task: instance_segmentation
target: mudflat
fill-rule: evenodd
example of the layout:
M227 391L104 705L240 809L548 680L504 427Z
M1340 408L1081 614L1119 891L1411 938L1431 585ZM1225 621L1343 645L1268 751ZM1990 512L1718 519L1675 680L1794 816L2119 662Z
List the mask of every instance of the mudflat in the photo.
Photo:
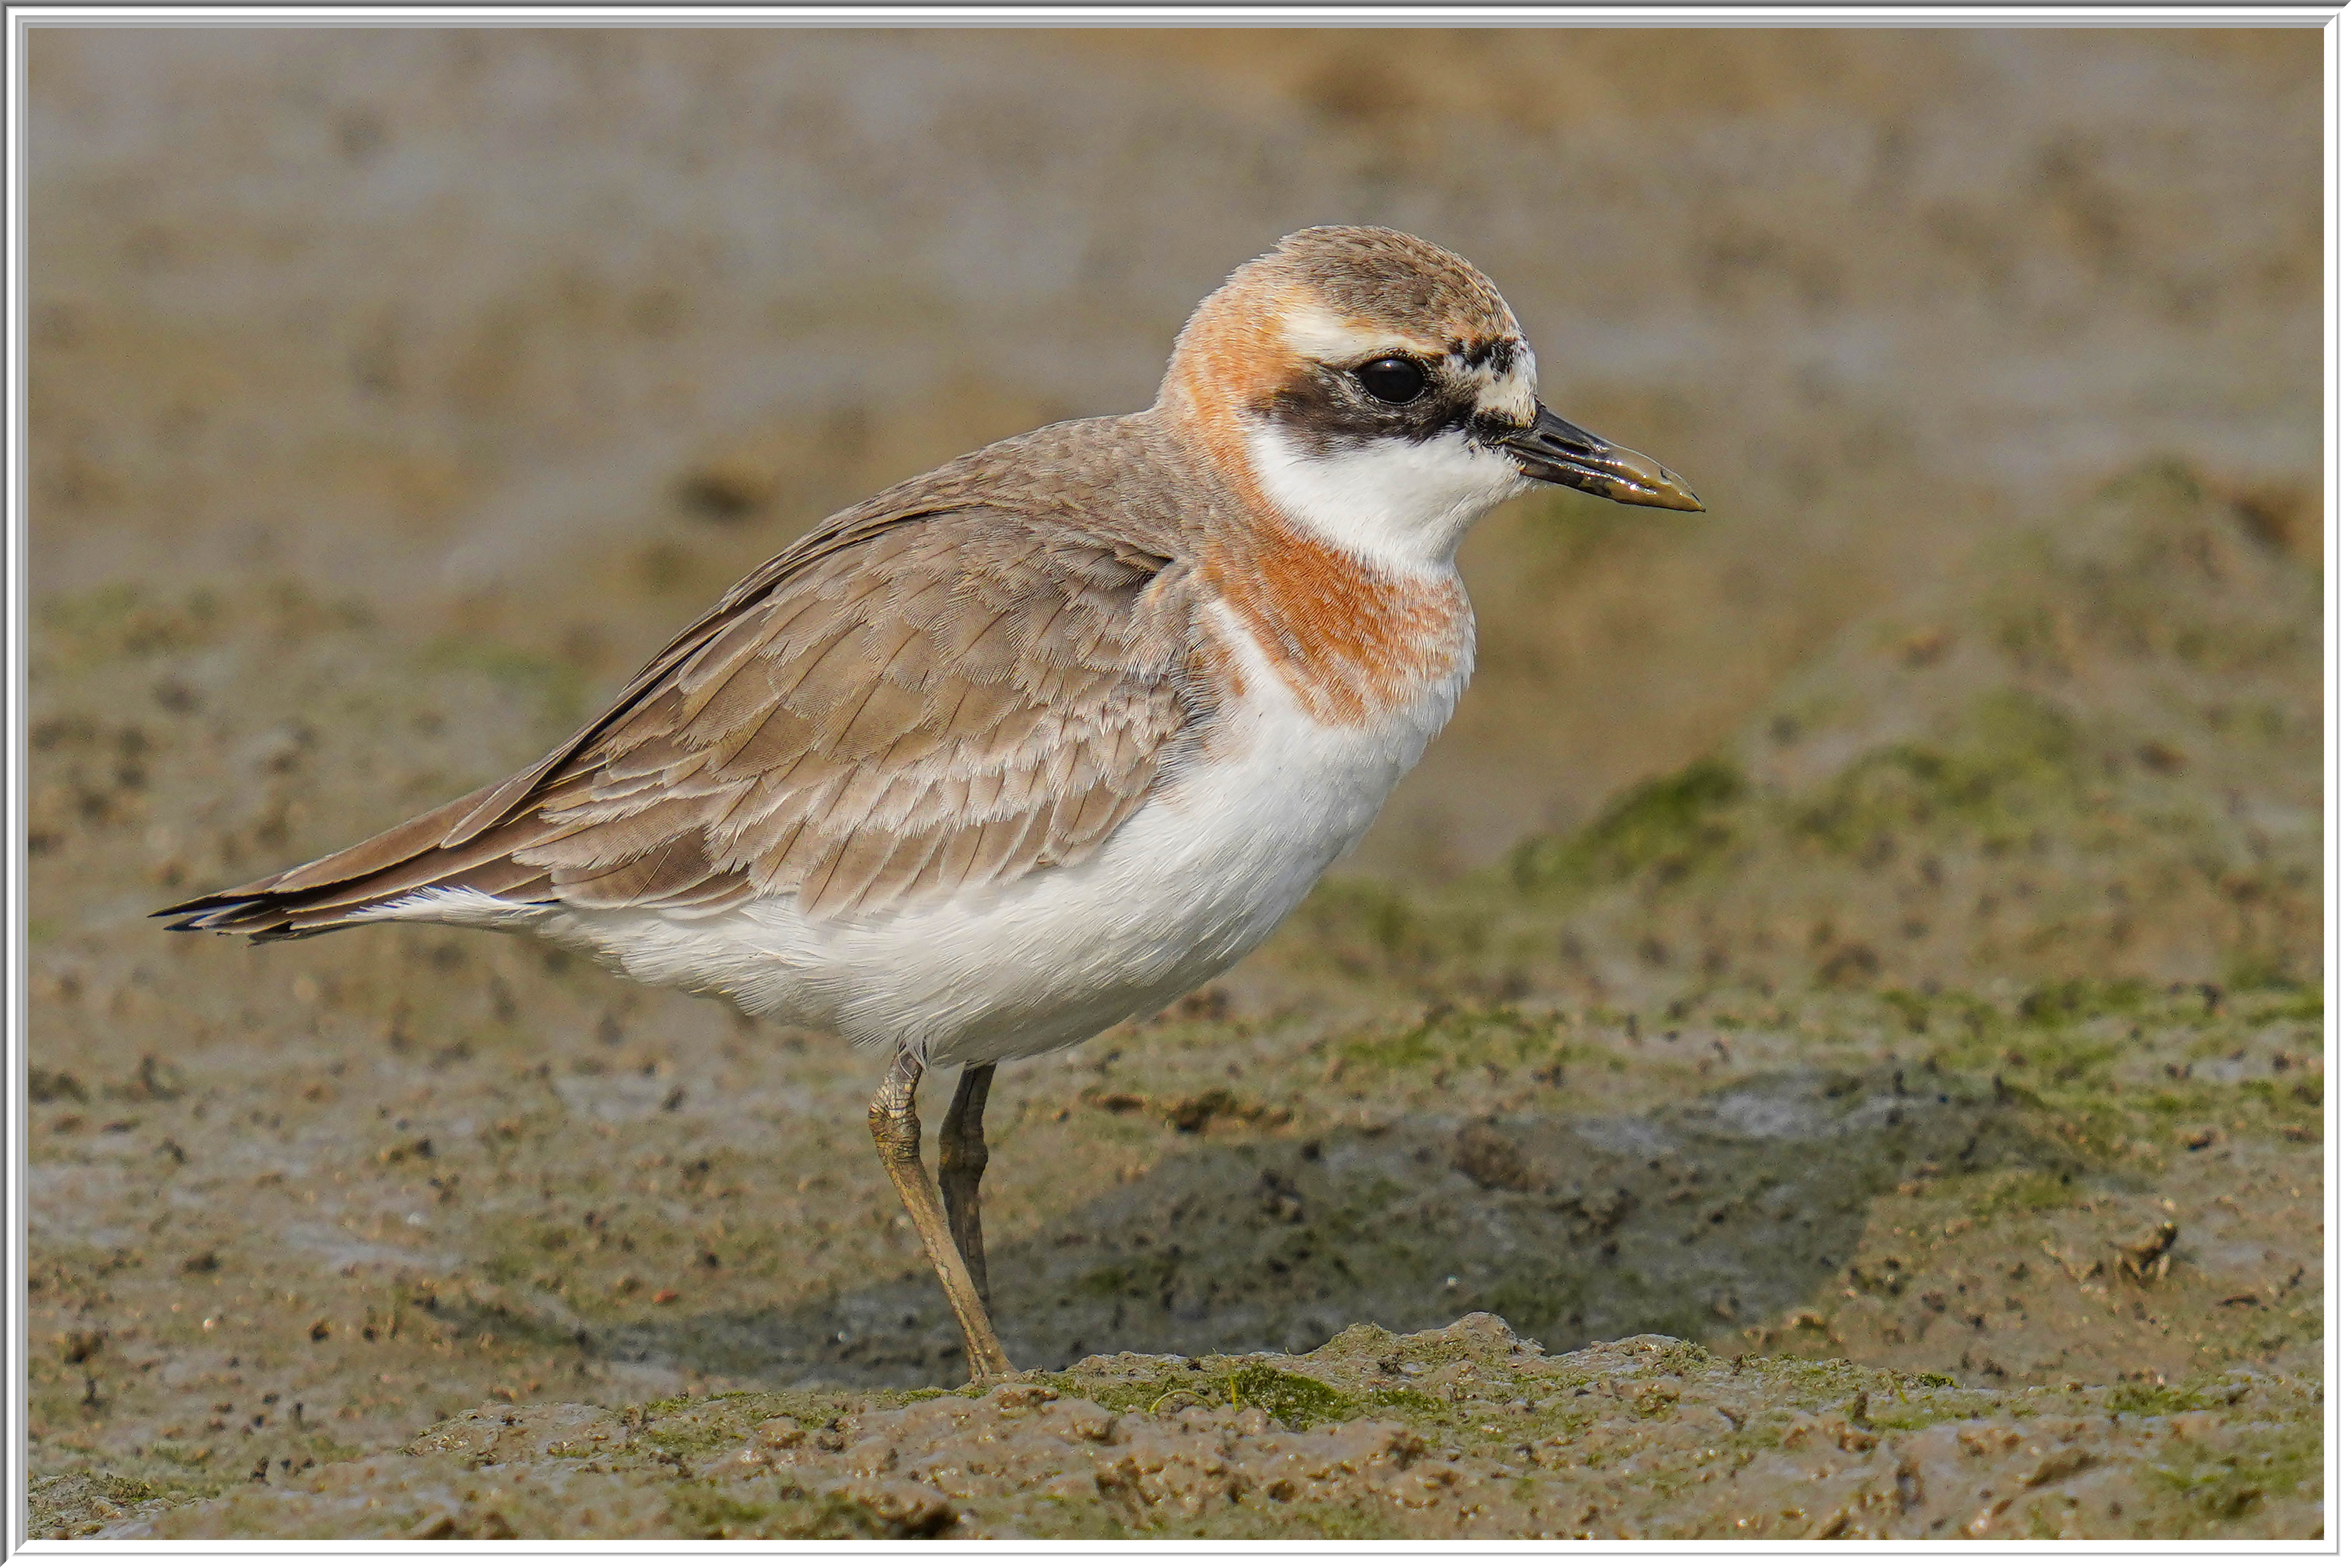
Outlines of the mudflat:
M1688 37L1670 61L1631 35L1545 39L1550 77L1496 60L1489 35L1439 35L1414 58L1494 88L1474 111L1358 35L982 40L977 57L924 38L501 36L185 43L43 33L34 48L29 1190L34 1531L181 1537L810 1535L2308 1536L2320 1528L2322 1166L2316 38L2156 35ZM1473 698L1367 844L1255 958L1166 1013L999 1074L987 1191L996 1319L1023 1378L961 1391L959 1340L864 1131L876 1063L505 938L383 929L262 948L161 933L147 910L334 847L528 762L713 594L838 500L1039 418L1132 405L1199 286L1294 222L1336 216L1421 228L1486 266L1530 318L1552 403L1685 472L1716 510L1663 529L1569 499L1500 512L1465 552L1484 640ZM1706 109L1670 115L1609 88L1642 62ZM1231 203L1212 176L1263 148L1287 152ZM1027 224L1000 232L971 215L979 170ZM1199 224L1154 249L1150 197ZM908 171L889 192L856 182L880 147ZM862 242L904 274L848 285ZM777 190L825 219L794 240ZM1043 110L1018 88L1089 76Z

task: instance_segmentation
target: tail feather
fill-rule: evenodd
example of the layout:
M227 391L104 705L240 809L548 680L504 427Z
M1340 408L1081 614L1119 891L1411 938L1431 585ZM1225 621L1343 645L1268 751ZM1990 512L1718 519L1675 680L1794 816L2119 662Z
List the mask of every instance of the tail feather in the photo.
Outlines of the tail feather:
M158 918L179 917L166 929L242 934L260 940L305 936L363 922L367 914L410 894L436 889L472 891L519 903L542 902L554 895L548 871L515 861L512 854L550 833L549 825L527 818L500 825L453 847L442 844L453 826L493 793L494 784L436 808L361 843L265 879L190 900L155 912Z

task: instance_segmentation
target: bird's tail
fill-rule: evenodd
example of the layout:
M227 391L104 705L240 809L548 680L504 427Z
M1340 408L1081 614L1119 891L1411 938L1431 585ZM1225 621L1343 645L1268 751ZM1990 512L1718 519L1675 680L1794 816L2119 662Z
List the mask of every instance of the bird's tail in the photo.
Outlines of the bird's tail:
M520 905L547 900L554 892L546 870L515 861L511 854L545 831L528 820L500 823L452 847L443 839L499 786L490 784L345 849L257 881L190 900L156 912L157 917L178 917L168 930L214 931L266 940L307 936L384 918L391 907L412 896L434 892L469 893Z

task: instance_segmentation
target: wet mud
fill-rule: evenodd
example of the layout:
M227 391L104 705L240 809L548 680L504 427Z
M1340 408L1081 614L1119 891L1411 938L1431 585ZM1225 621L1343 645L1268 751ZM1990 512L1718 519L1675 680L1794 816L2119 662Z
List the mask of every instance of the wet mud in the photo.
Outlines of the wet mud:
M28 1199L33 1532L114 1537L881 1536L2308 1537L2320 1528L2323 1306L2318 269L2315 40L2116 33L1679 37L1670 62L1631 35L1545 36L1540 72L1448 37L1424 52L1449 95L1347 34L1231 47L995 37L970 58L919 39L408 38L363 58L329 39L238 47L44 33L34 51ZM1536 331L1553 402L1685 472L1717 510L1667 532L1570 500L1498 513L1465 553L1483 637L1474 695L1370 840L1255 957L1172 1009L997 1077L986 1199L996 1317L1019 1377L963 1389L958 1336L864 1130L876 1063L495 935L383 929L266 948L162 934L148 910L341 845L530 760L707 598L829 506L995 434L1146 396L1168 336L1202 286L1286 226L1339 215L1421 227L1486 264ZM1015 155L1043 161L997 192L1028 226L943 222ZM1200 222L1164 247L1116 243L1142 194ZM1624 97L1643 61L1716 108L1692 117ZM907 172L889 202L845 174L887 154ZM740 141L695 133L694 104L734 109ZM482 137L515 162L467 174Z

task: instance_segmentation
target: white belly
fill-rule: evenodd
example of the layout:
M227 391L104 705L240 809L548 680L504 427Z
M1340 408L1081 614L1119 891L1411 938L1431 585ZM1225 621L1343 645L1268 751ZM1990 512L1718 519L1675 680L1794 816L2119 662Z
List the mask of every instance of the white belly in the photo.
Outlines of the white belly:
M1468 647L1456 669L1404 709L1364 727L1322 725L1308 716L1244 638L1244 694L1226 713L1213 750L1148 802L1090 859L941 903L854 920L812 921L783 899L696 919L649 910L550 910L532 928L639 981L727 996L748 1012L836 1032L865 1045L919 1047L935 1064L992 1061L1072 1045L1128 1016L1157 1007L1216 975L1256 946L1370 826L1379 806L1447 717L1468 673Z

